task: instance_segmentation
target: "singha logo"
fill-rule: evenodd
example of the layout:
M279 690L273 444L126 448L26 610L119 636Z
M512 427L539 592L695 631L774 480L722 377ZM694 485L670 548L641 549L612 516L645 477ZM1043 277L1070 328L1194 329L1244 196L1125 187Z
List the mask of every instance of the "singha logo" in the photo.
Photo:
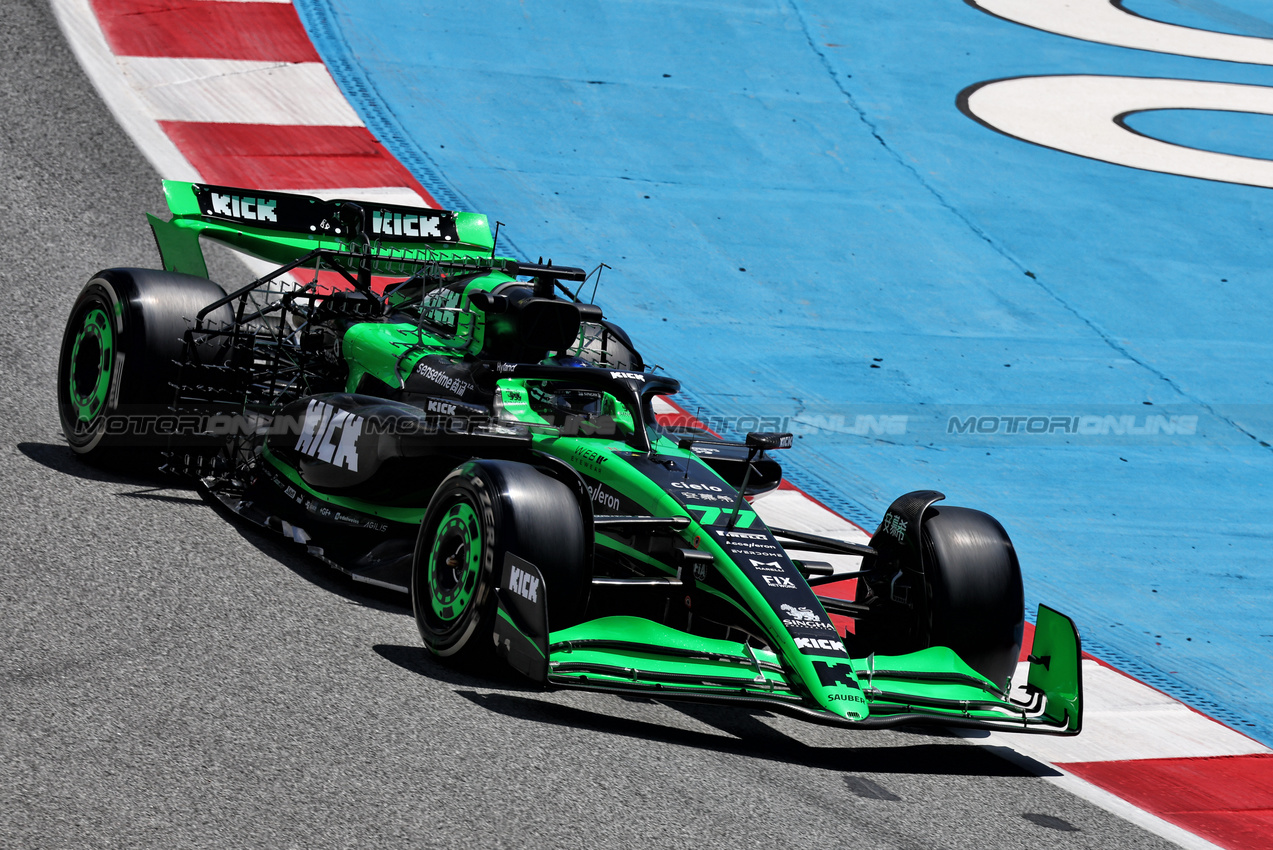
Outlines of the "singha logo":
M805 607L797 608L785 603L779 607L792 619L806 621L817 621L819 618L812 610Z

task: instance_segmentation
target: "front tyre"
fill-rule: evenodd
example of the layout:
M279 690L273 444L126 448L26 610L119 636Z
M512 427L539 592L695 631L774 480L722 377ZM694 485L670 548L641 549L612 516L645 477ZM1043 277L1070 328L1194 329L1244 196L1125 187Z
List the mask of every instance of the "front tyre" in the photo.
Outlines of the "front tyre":
M983 512L961 507L931 507L926 513L922 524L927 605L926 646L949 646L970 666L1002 688L1016 668L1023 634L1024 604L1021 572L1014 548L1002 524Z
M527 465L508 461L481 460L466 463L452 471L436 489L421 525L414 556L411 583L412 605L422 639L431 652L442 658L472 663L483 663L494 657L493 630L496 606L495 592L506 556L511 553L536 565L545 578L550 628L564 628L581 620L591 579L586 557L585 531L579 507L568 487Z

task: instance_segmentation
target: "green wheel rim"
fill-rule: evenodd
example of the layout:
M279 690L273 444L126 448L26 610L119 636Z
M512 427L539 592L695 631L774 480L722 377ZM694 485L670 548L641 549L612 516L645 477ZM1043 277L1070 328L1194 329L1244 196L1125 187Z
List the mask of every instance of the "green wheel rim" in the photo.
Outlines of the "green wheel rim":
M114 354L113 330L107 313L101 307L94 307L86 313L74 340L69 365L68 385L70 402L78 421L85 423L93 421L104 409L111 382Z
M429 556L428 569L428 585L432 612L443 622L453 622L467 609L476 589L481 566L482 541L477 512L466 502L457 502L449 508L440 521Z

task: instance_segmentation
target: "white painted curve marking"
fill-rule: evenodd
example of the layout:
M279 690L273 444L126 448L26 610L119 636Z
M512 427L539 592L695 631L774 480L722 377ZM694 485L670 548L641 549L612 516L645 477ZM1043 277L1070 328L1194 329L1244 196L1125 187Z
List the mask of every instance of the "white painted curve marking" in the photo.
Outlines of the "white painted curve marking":
M150 116L158 120L197 122L279 125L364 126L341 93L323 64L318 62L296 63L233 60L148 57L121 57L117 60L125 77L147 106Z
M1252 739L1190 709L1178 701L1133 678L1092 661L1084 661L1082 673L1085 699L1083 732L1076 737L1023 736L1010 742L1015 750L1038 760L1054 764L1170 758L1191 758L1267 754L1271 750ZM1013 677L1014 685L1022 689L1028 674L1028 663L1021 663Z
M427 206L417 191L408 187L380 186L382 187L363 187L321 188L311 189L299 188L287 190L294 193L313 196L326 200L339 199L420 207Z
M96 90L117 121L163 178L198 182L203 178L151 116L146 103L121 74L116 58L110 49L88 0L50 0L61 29L77 59Z
M800 491L778 489L755 497L752 505L766 525L775 526L865 544L871 537L859 527L819 504Z
M1273 115L1273 87L1171 79L1076 75L1025 77L988 83L974 90L967 98L967 111L994 129L1021 140L1094 159L1140 169L1238 184L1273 188L1273 161L1206 151L1141 136L1116 123L1115 118L1131 113L1162 109L1218 110Z
M989 13L1029 27L1083 40L1135 49L1208 59L1273 66L1273 39L1235 35L1170 24L1138 16L1119 7L1109 0L975 0L973 5Z

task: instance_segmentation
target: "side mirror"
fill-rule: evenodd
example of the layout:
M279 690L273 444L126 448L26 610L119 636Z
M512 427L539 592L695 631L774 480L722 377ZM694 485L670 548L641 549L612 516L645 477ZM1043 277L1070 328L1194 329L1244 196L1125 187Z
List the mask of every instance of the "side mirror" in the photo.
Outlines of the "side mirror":
M746 446L753 449L770 450L791 448L793 444L793 435L789 433L761 432L751 432L746 435L745 442Z

